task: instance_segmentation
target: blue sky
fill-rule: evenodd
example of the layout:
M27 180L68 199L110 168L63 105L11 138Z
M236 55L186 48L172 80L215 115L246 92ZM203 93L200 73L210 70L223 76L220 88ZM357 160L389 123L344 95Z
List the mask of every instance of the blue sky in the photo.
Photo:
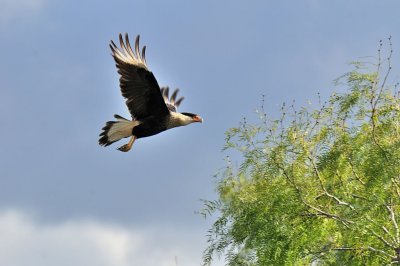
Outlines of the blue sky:
M166 265L175 265L173 257L178 256L178 266L199 265L202 251L206 245L206 231L213 219L205 220L195 213L202 208L201 199L215 199L215 173L224 166L224 131L238 124L243 117L256 118L254 110L260 106L262 93L266 95L266 110L273 116L283 101L291 102L295 98L298 105L306 105L309 99L313 102L318 91L325 98L335 89L332 80L349 70L348 62L364 56L375 56L379 40L392 35L395 50L393 77L399 79L398 68L400 34L398 12L400 5L398 1L225 1L155 1L0 0L0 137L2 141L0 153L0 265L57 265ZM130 153L121 153L115 149L123 143L106 148L98 146L97 142L101 127L116 113L129 117L119 90L118 78L108 45L111 39L117 40L119 32L128 32L132 38L141 33L141 43L147 45L146 55L148 64L161 85L180 88L185 99L179 110L200 114L206 122L168 131L153 137L137 141Z

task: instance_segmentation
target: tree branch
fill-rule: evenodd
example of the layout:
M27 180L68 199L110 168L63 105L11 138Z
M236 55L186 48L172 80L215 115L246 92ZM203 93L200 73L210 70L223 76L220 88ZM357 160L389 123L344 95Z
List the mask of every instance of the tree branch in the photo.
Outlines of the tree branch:
M369 246L367 247L352 248L350 247L341 247L331 248L328 250L339 251L362 251L367 250L379 253L383 255L392 259L393 260L397 259L397 257L393 255L391 255L383 250L374 248L374 247Z
M351 167L352 172L358 181L363 185L365 185L365 182L363 182L356 172L354 168L354 166L350 158L349 157L348 163L349 161L349 164Z
M370 232L388 247L392 249L395 249L395 246L394 246L385 239L380 235L375 232L374 230L370 229L369 230Z
M396 220L394 211L393 210L391 205L385 205L385 206L389 213L394 227L395 228L396 236L395 242L397 246L400 244L399 233L399 228Z
M323 190L325 195L333 199L340 205L344 205L348 207L352 210L354 211L355 209L352 205L339 199L339 198L329 193L324 186L323 183L320 173L313 159L309 156L308 158L312 164L313 168L314 171L319 181L320 185Z
M398 257L389 254L386 252L382 250L374 248L370 246L368 246L368 249L372 251L380 253L386 256L392 258L390 259L395 259Z
M380 228L392 238L393 242L397 245L396 240L393 236L387 229L387 228L382 225L379 224L369 217L366 217L367 220L379 228ZM376 233L373 229L367 228L371 233L385 244L389 247L393 249L395 249L395 245L394 245L390 243L382 236Z

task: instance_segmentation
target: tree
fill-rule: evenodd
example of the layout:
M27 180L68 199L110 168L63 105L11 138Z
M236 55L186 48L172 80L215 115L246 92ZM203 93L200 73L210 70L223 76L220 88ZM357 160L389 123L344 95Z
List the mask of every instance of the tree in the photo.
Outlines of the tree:
M217 214L217 218L209 231L209 247L204 251L203 264L208 266L215 255L224 255L228 265L336 265L371 265L400 264L400 104L396 85L390 86L387 81L391 70L392 47L389 39L390 54L385 58L381 58L381 41L376 65L354 61L354 69L337 80L337 86L347 86L347 93L335 93L326 101L313 110L306 108L297 109L294 105L282 106L280 119L273 120L262 109L258 112L260 119L257 124L250 124L244 120L239 126L226 131L226 149L238 150L244 157L239 167L235 167L227 159L227 167L219 176L217 188L219 199L215 201L205 201L204 215Z

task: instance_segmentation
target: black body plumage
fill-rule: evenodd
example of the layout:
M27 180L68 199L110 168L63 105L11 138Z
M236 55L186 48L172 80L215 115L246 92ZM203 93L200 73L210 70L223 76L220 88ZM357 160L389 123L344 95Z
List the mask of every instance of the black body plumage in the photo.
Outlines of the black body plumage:
M157 116L152 116L146 118L142 120L143 122L139 125L133 128L132 133L132 135L137 136L135 137L140 138L152 136L167 130L167 116L155 117Z

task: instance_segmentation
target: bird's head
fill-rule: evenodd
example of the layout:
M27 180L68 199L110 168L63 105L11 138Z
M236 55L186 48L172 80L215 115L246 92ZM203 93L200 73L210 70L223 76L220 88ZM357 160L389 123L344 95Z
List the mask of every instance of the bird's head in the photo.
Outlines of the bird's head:
M170 112L170 118L169 123L167 126L168 128L172 128L176 127L185 126L192 123L197 122L201 122L203 121L201 117L198 115L190 113L186 113Z
M186 119L184 120L187 120L188 124L196 122L198 122L202 123L203 121L202 117L199 116L199 115L191 113L187 113L183 112L185 113L180 113L185 116Z

